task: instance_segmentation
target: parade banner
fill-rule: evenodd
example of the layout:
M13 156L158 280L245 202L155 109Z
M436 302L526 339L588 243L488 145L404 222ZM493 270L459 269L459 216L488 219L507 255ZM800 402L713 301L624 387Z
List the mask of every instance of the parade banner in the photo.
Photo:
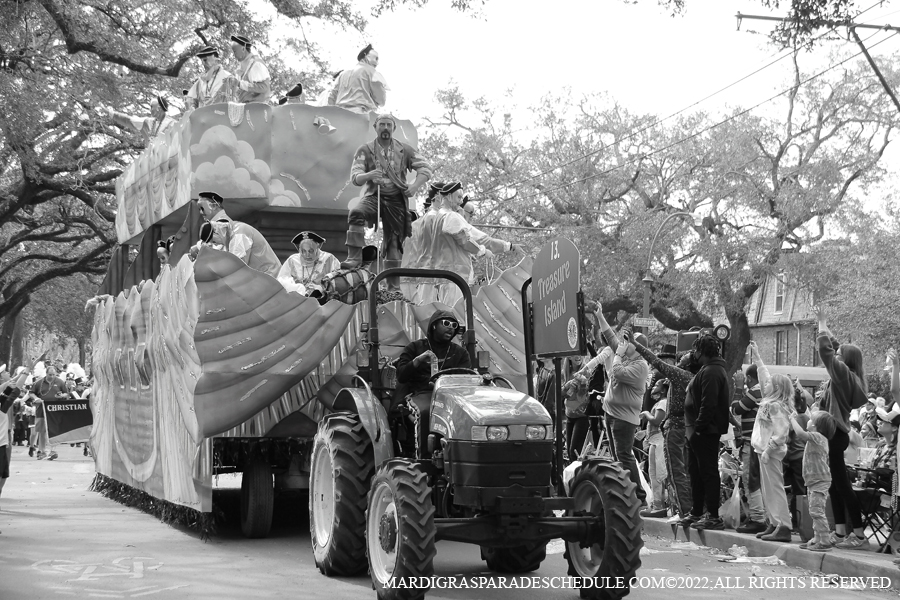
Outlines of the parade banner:
M88 441L93 423L93 418L88 399L69 399L65 400L50 400L44 401L45 418L46 422L48 437L51 444L84 442Z

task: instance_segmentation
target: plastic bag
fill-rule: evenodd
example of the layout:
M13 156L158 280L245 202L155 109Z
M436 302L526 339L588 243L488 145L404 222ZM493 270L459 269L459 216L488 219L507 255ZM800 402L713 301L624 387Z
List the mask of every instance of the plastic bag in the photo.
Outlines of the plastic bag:
M741 502L740 477L734 477L734 487L732 495L724 502L720 508L720 515L723 520L726 527L735 529L739 526L741 517Z

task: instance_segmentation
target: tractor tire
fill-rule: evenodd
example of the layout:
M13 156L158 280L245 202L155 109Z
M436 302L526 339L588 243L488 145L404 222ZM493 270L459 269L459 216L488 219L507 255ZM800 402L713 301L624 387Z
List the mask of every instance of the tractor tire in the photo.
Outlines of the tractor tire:
M241 526L244 536L251 539L267 537L271 528L272 523L274 500L274 484L271 466L258 452L253 454L249 461L245 464L241 480L241 493L240 504Z
M576 505L574 511L569 511L569 515L595 515L599 520L596 535L587 545L576 542L566 542L565 557L568 563L570 576L593 579L593 586L580 587L580 597L595 600L618 600L630 592L629 582L641 564L640 550L643 545L641 536L642 520L640 516L640 504L636 495L636 484L631 481L628 473L617 463L603 458L586 461L576 471L569 488ZM625 582L623 587L604 587L602 577L618 577L616 581Z
M514 574L531 572L537 570L546 557L546 542L542 543L530 543L515 547L505 547L497 548L481 547L481 555L490 570L497 572Z
M320 571L327 576L351 576L365 573L367 566L365 552L365 515L367 496L374 469L374 453L371 441L359 420L358 416L351 413L336 413L325 418L320 425L313 445L309 495L310 532L315 561Z
M391 580L398 581L402 579L431 577L434 573L433 562L436 552L436 529L434 521L435 509L432 502L432 493L426 473L416 464L403 460L395 459L385 462L372 481L366 516L366 547L371 578L379 600L418 600L424 597L429 587L386 586Z

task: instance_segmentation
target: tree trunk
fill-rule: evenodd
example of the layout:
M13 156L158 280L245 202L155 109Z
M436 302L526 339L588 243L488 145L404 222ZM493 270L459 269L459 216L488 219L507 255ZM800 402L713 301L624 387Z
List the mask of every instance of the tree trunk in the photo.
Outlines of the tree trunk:
M6 315L0 328L0 362L5 362L8 366L8 368L11 372L17 366L22 364L24 331L22 327L18 327L19 317L26 303L24 303L15 307Z
M87 370L87 365L86 361L87 355L87 340L78 337L77 342L79 353L79 357L78 364Z
M748 320L745 312L727 312L727 315L731 329L731 336L726 345L724 360L726 361L729 374L733 373L742 367L744 357L751 338L751 333Z

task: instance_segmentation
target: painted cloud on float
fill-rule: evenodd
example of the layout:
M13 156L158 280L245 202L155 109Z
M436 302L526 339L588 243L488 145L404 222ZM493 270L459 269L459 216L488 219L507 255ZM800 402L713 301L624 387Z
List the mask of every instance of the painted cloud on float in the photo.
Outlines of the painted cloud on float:
M255 158L255 152L251 144L237 139L232 129L222 124L210 128L203 133L199 143L191 145L191 155L201 161L193 173L193 189L203 189L214 190L226 197L267 197L266 184L271 176L267 162ZM202 161L203 156L216 157L215 162ZM279 191L279 195L285 195L283 191ZM298 197L296 206L300 206Z

